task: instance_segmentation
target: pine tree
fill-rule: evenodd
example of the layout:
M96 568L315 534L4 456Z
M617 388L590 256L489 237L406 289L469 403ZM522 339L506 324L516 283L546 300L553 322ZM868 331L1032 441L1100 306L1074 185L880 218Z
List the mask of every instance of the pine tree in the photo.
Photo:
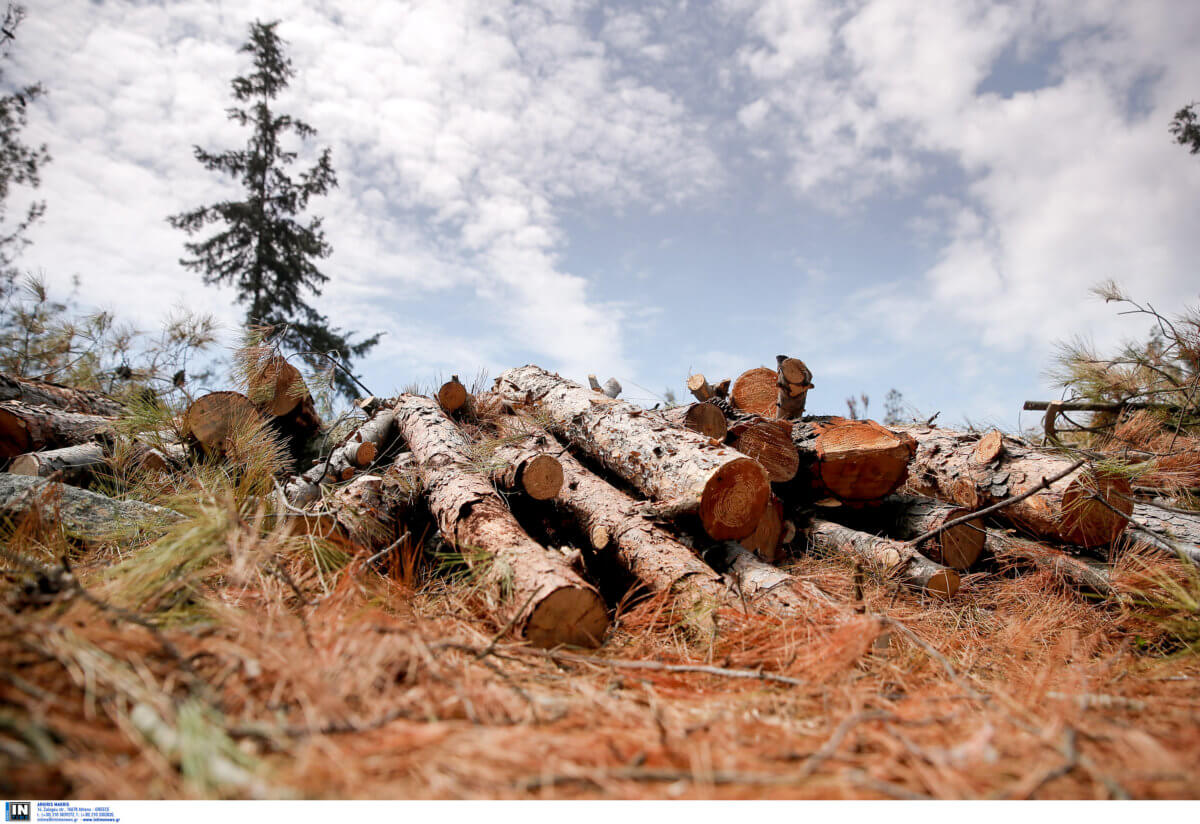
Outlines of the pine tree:
M290 132L302 141L316 136L316 130L301 120L273 111L270 105L296 73L275 30L279 23L255 21L241 51L253 56L253 71L232 81L232 93L238 104L226 110L230 120L254 129L244 149L214 153L195 146L194 155L205 168L235 177L244 189L245 199L221 202L169 217L171 225L194 235L210 224L224 224L221 232L184 246L193 257L180 260L182 266L202 273L206 284L230 284L236 288L239 302L248 304L246 322L251 327L268 327L274 341L304 353L310 364L320 368L326 354L344 367L332 373L334 384L346 397L360 393L349 369L351 358L363 355L378 342L379 334L357 343L329 326L327 319L305 301L306 291L317 297L328 278L314 263L332 253L318 216L303 224L297 218L313 197L326 194L337 182L328 147L323 149L314 166L292 178L286 173L299 154L284 147L283 140Z

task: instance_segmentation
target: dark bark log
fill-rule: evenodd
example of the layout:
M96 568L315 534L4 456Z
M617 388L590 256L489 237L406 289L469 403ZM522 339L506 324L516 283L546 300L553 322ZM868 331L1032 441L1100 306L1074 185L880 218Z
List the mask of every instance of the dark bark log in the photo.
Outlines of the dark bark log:
M871 507L836 511L835 519L859 530L884 534L889 537L905 541L912 540L956 519L970 514L971 510L921 496L905 495L891 495ZM922 542L916 549L932 560L960 571L969 569L983 553L987 535L984 522L980 519L960 524Z
M730 400L735 408L749 415L766 418L775 418L777 413L778 379L776 371L764 367L760 367L743 372L734 382L730 394Z
M919 425L898 427L916 439L918 447L908 482L909 491L958 504L974 511L1027 491L1070 467L1072 461L1034 449L1015 439L984 436ZM1127 515L1132 512L1132 504L1122 497L1130 495L1129 481L1118 476L1097 473L1085 466L1076 470L1057 483L1001 510L997 516L1040 536L1088 547L1110 547L1126 529ZM1101 495L1118 513L1091 496Z
M473 553L486 553L488 559L485 577L500 600L502 613L529 642L545 648L565 644L599 646L609 623L606 608L597 591L574 572L561 556L538 545L522 529L493 488L490 479L472 466L470 443L433 400L407 395L400 397L394 409L397 428L418 463L429 504L445 540L469 558Z
M776 408L776 414L779 419L796 420L804 414L808 390L813 388L811 372L803 361L783 355L777 355L777 382L778 394Z
M785 483L795 478L800 466L800 458L797 448L792 439L792 422L755 417L738 421L728 429L727 443L738 451L757 461L767 473L768 479L774 483Z
M1112 586L1109 567L1092 559L1069 554L1061 549L1050 547L1020 538L999 530L989 529L987 533L987 543L997 561L1004 567L1031 566L1037 569L1051 572L1059 580L1076 588L1086 589L1105 596L1112 596L1115 592Z
M814 518L805 531L810 549L829 555L840 554L849 556L879 569L887 575L908 585L926 590L941 597L951 598L957 591L960 579L958 573L927 558L907 544L858 531L835 523Z
M57 449L83 443L100 438L111 438L115 436L112 418L66 411L55 407L29 405L19 401L0 402L0 458L11 458L26 452L50 449Z
M182 520L183 516L171 510L135 501L122 501L56 482L48 482L36 477L0 473L0 517L16 525L28 517L36 518L41 524L61 528L67 536L91 544L135 537L151 537L162 533L172 524Z
M693 403L674 407L663 410L659 413L673 425L683 427L709 438L722 442L727 435L728 427L724 413L715 405L708 403Z
M671 426L659 417L625 402L604 397L533 365L503 372L498 381L498 391L509 404L535 406L545 413L553 430L642 492L675 512L698 512L704 530L716 540L739 539L753 532L771 493L766 473L758 463L726 447L716 446L697 433Z
M98 392L87 390L81 390L52 383L8 375L0 374L0 401L19 401L23 403L53 407L72 412L108 417L117 417L125 413L125 409L122 404Z
M868 420L859 421L831 416L827 417L811 417L792 425L792 439L798 452L799 466L795 481L786 487L787 497L807 502L829 497L848 504L877 501L897 490L904 483L916 445L911 437Z

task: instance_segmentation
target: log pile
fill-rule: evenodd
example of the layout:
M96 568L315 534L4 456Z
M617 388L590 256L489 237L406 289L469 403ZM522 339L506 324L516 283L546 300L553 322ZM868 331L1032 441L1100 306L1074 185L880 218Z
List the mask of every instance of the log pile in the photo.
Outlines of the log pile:
M505 370L491 391L473 395L455 376L426 397L410 393L360 402L357 422L340 438L326 428L298 371L282 358L268 358L242 391L218 391L193 399L167 431L129 434L121 405L96 393L0 375L0 455L8 460L0 509L13 525L32 514L46 520L46 500L56 500L70 529L102 534L101 521L117 518L157 529L180 515L79 490L110 470L118 456L166 473L237 459L246 431L269 432L296 461L263 505L299 530L372 560L411 536L408 523L430 516L441 541L469 568L498 627L541 647L601 645L611 619L599 577L603 562L621 570L642 594L669 599L692 615L739 608L793 616L838 602L780 567L791 554L805 552L883 577L924 597L957 598L962 574L976 569L1040 568L1072 586L1110 597L1115 591L1102 557L1124 537L1126 527L1167 530L1171 542L1200 559L1200 518L1134 503L1128 481L998 433L967 433L925 425L887 427L876 422L805 414L814 375L802 360L779 354L775 368L759 367L713 384L701 373L687 378L697 402L653 411L621 399L617 381L583 385L533 365Z

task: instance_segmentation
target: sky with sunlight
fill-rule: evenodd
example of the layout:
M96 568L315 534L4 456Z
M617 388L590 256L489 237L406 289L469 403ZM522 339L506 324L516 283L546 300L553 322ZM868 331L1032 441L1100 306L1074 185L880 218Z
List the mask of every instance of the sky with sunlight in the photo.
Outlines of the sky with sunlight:
M410 383L534 362L575 378L617 376L629 398L653 404L669 386L680 397L689 370L725 378L785 353L804 359L816 375L810 411L844 413L846 395L866 393L879 417L887 390L900 389L913 412L1016 428L1025 398L1057 397L1044 378L1056 340L1082 333L1105 347L1149 328L1089 296L1089 287L1109 277L1163 309L1176 310L1200 295L1200 159L1174 143L1167 127L1175 111L1200 96L1200 3L1176 1L785 0L689 2L263 0L251 2L35 0L19 32L4 79L42 82L48 93L31 112L26 142L47 142L52 158L36 194L48 207L21 262L65 295L78 274L80 304L111 309L149 329L175 306L211 312L232 329L243 314L231 291L208 287L178 263L186 238L165 217L238 192L192 158L193 144L216 150L243 145L247 132L225 119L230 80L248 65L238 50L253 19L278 20L298 75L277 106L308 121L332 150L340 188L313 203L335 251L322 267L332 280L315 304L340 328L387 334L360 367L368 387L381 396Z

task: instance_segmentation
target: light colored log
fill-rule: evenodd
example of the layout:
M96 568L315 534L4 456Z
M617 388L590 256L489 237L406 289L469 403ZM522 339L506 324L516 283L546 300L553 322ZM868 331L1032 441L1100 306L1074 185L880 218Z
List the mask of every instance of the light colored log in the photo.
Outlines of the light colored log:
M593 392L533 365L505 371L498 380L498 393L514 407L529 405L543 411L552 430L673 513L696 512L706 532L716 540L739 539L754 532L771 491L766 473L758 463L729 448L717 446L699 434L673 426L645 410L622 401L599 397Z
M875 506L852 509L844 508L837 513L837 520L862 531L878 532L899 540L912 540L957 519L970 514L971 510L922 496L897 494L886 497ZM970 569L984 551L987 535L983 519L975 519L950 528L922 542L917 548L924 555L934 561L960 571Z
M485 460L489 476L505 490L520 489L535 500L551 500L559 494L564 481L564 471L559 457L564 450L546 434L526 428L517 418L507 417L500 422L499 428L501 439L498 443L489 444Z
M1071 555L1059 548L1051 547L1023 539L1000 530L987 529L987 543L996 559L1002 566L1029 566L1052 573L1059 580L1075 588L1089 590L1105 596L1112 596L1114 592L1108 567L1098 561L1080 556Z
M490 479L472 466L470 442L433 400L402 394L394 408L397 428L418 463L429 506L436 518L443 538L477 568L484 563L483 580L489 583L501 615L530 643L546 648L564 644L595 646L600 645L609 622L606 608L597 591L573 570L559 554L548 551L528 537L493 488ZM472 558L481 553L487 558Z
M792 420L798 419L804 414L807 394L813 387L812 374L803 361L783 355L777 355L777 391L776 414L778 418Z
M697 373L688 377L687 382L687 387L690 393L695 397L698 402L706 402L716 395L703 374Z
M766 418L776 418L778 392L776 371L764 367L760 367L743 372L734 382L730 394L730 400L735 407L744 413Z
M1131 519L1139 525L1165 537L1179 548L1184 554L1195 562L1200 563L1200 512L1193 515L1169 511L1144 503L1133 504ZM1140 538L1139 534L1130 537Z
M1030 490L1070 467L1073 461L1030 447L1019 440L1004 437L997 452L992 433L986 436L920 425L908 425L896 428L912 436L918 443L907 486L910 491L958 504L974 511ZM1084 465L1050 487L999 511L996 515L1028 530L1033 534L1086 547L1109 547L1124 533L1133 505L1125 498L1131 494L1130 483L1123 477L1094 471ZM1102 497L1109 505L1093 499L1093 494Z
M960 579L957 572L927 558L906 543L880 537L825 520L814 518L805 531L811 549L828 555L843 554L875 567L885 574L910 586L923 589L941 597L950 598L957 592Z
M730 541L709 549L704 555L731 580L734 597L745 600L747 606L756 611L786 614L799 614L811 610L814 603L833 604L832 599L814 584L799 579L763 560L737 543Z

